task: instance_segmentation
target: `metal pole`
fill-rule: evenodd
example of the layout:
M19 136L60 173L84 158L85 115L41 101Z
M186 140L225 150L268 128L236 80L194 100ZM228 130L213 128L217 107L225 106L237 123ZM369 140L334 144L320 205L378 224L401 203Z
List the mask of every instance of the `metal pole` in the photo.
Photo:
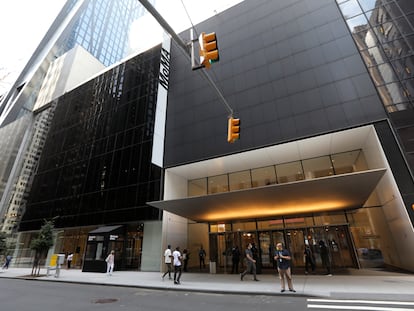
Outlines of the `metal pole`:
M189 51L188 46L175 32L172 28L162 16L158 12L152 5L149 1L145 0L138 0L144 7L158 22L163 28L172 38L180 49L183 51L186 56L192 64L191 54ZM226 108L229 112L229 117L233 117L233 111L228 103L215 83L205 70L201 70L200 72L214 90ZM190 43L193 45L193 42Z

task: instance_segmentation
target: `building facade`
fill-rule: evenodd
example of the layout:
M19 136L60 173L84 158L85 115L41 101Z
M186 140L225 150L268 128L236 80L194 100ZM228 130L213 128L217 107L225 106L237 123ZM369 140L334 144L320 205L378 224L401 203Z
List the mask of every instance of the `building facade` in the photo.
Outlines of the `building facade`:
M226 142L228 113L201 75L186 71L186 60L173 48L166 139L164 201L149 203L164 210L163 227L167 231L175 221L164 215L179 215L194 222L188 222L187 247L192 250L208 246L209 259L225 270L231 263L230 250L236 245L243 249L248 241L255 243L259 251L258 258L262 268L273 267L272 248L280 240L292 251L295 266L303 266L302 257L305 244L312 248L320 265L318 241L323 240L329 246L333 268L353 267L392 266L413 271L414 249L406 246L413 244L413 180L410 143L412 118L411 77L413 55L411 47L413 3L406 1L298 1L270 1L263 3L247 1L197 26L198 31L216 32L220 49L220 62L212 66L211 73L234 111L234 116L241 119L241 138L234 145ZM164 243L170 243L168 231Z
M136 1L129 0L121 1L105 1L71 0L66 3L10 90L0 101L0 123L1 143L10 146L9 129L18 127L21 134L13 135L13 149L1 147L1 189L0 204L1 230L11 235L16 235L22 217L25 212L27 199L42 150L54 109L53 100L94 76L105 68L123 59L134 52L130 45L130 26L145 14L144 8Z
M413 195L414 191L411 150L412 105L411 92L412 52L410 39L414 31L411 23L414 6L410 1L382 0L258 1L246 0L196 26L198 32L216 32L219 42L220 62L212 65L209 73L233 110L233 116L241 119L241 138L232 145L226 142L228 112L202 75L192 70L188 60L174 44L166 59L163 47L159 46L106 70L80 86L52 100L54 111L20 229L20 242L25 245L15 257L24 259L29 243L44 218L55 218L59 230L53 252L76 251L78 266L84 266L87 260L103 260L102 255L113 247L121 254L120 268L154 271L162 269L162 252L168 244L188 249L192 258L190 265L199 265L194 258L202 246L207 252L207 259L214 263L219 271L227 272L231 264L231 249L236 246L243 250L247 243L255 243L259 267L263 271L274 268L273 249L277 242L283 242L293 254L293 264L298 268L303 267L303 252L306 245L310 246L320 268L319 241L328 244L333 269L380 267L388 266L414 271ZM166 127L156 128L159 116ZM189 31L180 35L189 42ZM168 107L158 100L168 98ZM159 93L161 89L168 91L168 97Z

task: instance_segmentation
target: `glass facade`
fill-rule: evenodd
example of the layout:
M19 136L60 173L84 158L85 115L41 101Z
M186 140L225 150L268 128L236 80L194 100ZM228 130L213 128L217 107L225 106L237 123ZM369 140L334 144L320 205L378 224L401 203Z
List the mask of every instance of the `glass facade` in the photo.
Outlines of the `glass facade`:
M324 241L329 249L332 267L336 272L351 267L371 268L383 266L386 253L382 251L389 242L390 233L383 212L380 207L374 207L340 212L327 215L304 215L300 217L289 217L289 216L266 220L225 222L209 225L210 244L209 255L217 260L217 268L221 271L228 271L232 268L231 249L237 246L242 252L248 243L254 244L257 249L257 269L272 272L275 267L275 263L272 259L276 243L281 242L292 252L292 263L295 268L300 270L304 268L303 255L305 245L310 247L315 255L316 269L317 273L324 272L319 252L319 241ZM373 226L374 223L384 224L381 226ZM243 263L240 263L240 269L243 269Z
M56 227L70 227L160 219L160 210L145 205L147 201L158 200L160 196L160 187L161 169L151 164L152 145L160 60L160 47L158 46L108 71L58 99L53 121L50 128L20 229L24 231L38 229L43 219L56 218Z
M105 0L89 0L84 3L79 16L73 23L73 26L65 31L70 34L61 38L65 42L61 44L61 54L71 49L77 44L82 46L105 65L108 66L122 59L132 52L129 43L129 32L131 24L146 12L139 2L140 1L122 0L111 1Z
M414 52L413 48L414 40L414 5L412 1L402 0L337 0L338 5L367 67L384 105L389 113L400 110L413 109L413 99L414 85L413 80Z
M304 160L278 164L274 165L237 172L233 172L217 176L206 177L188 181L188 196L195 196L246 189L274 184L298 181L306 179L311 179L334 175L343 174L366 170L367 166L361 149L346 152Z

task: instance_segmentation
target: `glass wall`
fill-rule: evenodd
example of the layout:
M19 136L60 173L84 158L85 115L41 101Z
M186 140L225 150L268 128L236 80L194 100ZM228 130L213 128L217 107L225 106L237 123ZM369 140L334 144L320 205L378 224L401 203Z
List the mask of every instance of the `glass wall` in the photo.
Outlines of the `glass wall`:
M253 243L257 246L259 259L257 264L262 268L275 268L271 255L277 242L282 242L291 251L295 268L304 269L303 254L305 245L309 246L314 254L318 273L325 273L322 264L319 252L319 242L324 241L328 248L334 271L350 267L359 268L384 267L384 259L394 256L396 252L392 240L390 232L381 207L361 208L356 210L333 212L335 213L309 215L300 217L295 216L253 221L249 220L233 222L229 221L218 224L210 224L210 242L218 234L222 237L226 236L229 241L227 245L232 248L236 246L243 251L248 243ZM222 247L219 251L213 247L212 252L218 252L212 255L219 258L221 254L227 254L229 250ZM225 271L224 260L222 260L219 267ZM230 261L227 269L232 266Z
M149 201L160 200L161 169L151 163L153 134L160 59L160 46L157 46L104 73L57 99L56 109L34 179L24 216L20 225L20 231L37 230L44 220L59 216L55 223L56 228L73 227L110 223L127 223L140 220L159 220L160 210L145 204Z
M344 17L346 22L382 100L384 105L389 113L400 110L413 109L413 93L414 89L413 74L414 66L413 51L414 27L413 29L414 5L412 0L400 1L346 0L337 0L338 6Z
M188 197L197 196L245 189L270 185L278 183L279 184L298 181L306 179L311 179L366 170L367 166L362 150L353 150L351 151L292 162L279 164L215 176L196 179L188 181Z

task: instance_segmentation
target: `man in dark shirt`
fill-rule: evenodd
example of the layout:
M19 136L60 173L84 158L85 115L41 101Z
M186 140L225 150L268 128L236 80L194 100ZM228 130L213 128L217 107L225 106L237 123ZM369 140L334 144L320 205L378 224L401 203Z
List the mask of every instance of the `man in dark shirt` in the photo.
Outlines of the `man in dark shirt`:
M290 253L287 249L283 249L282 243L278 243L276 246L276 249L274 258L277 262L279 276L281 284L281 292L285 292L285 278L287 281L288 287L290 292L296 292L293 288L290 264L291 266L291 257Z
M252 245L253 244L249 243L245 251L246 261L247 265L246 270L242 273L240 275L241 281L243 281L244 276L249 272L253 274L254 280L255 281L259 281L256 276L256 261L253 257L252 249Z

